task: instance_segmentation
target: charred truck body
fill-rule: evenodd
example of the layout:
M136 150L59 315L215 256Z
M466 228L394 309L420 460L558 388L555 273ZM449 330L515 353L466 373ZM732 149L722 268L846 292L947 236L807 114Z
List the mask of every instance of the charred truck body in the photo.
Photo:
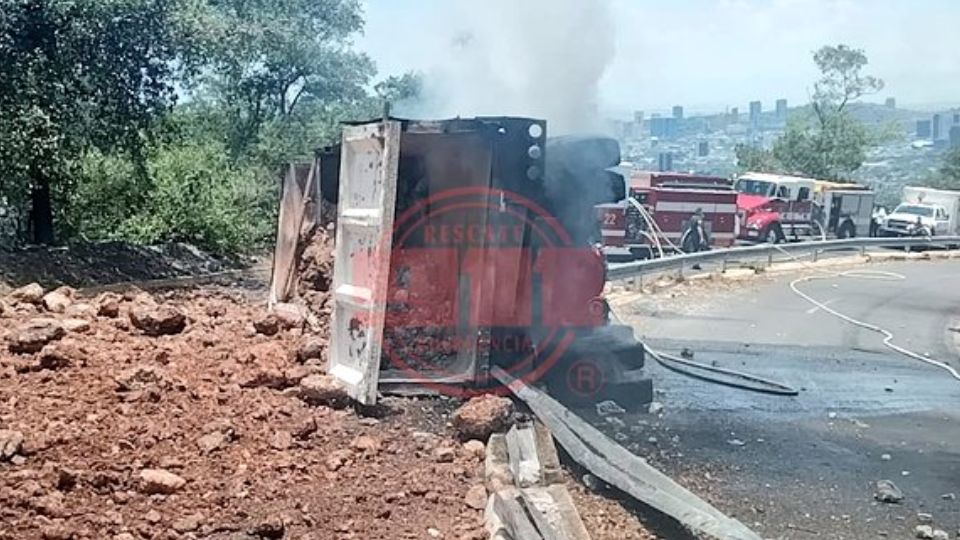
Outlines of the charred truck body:
M590 137L546 139L546 122L529 118L487 117L438 121L390 120L346 126L342 145L318 152L319 196L337 207L330 370L363 403L374 402L378 389L424 389L463 395L497 386L488 373L496 365L529 382L545 383L553 394L567 403L589 403L610 399L639 406L653 399L650 381L642 377L643 348L629 327L610 324L603 292L606 276L604 258L596 246L601 237L593 206L624 198L625 179L608 169L621 161L616 140Z

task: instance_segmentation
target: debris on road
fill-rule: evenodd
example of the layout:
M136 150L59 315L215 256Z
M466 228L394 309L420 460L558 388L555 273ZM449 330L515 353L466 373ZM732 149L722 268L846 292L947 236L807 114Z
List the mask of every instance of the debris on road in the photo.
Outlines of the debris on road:
M905 498L902 492L891 480L881 480L876 483L876 491L874 496L877 501L885 503L900 503Z
M598 416L604 417L625 414L626 410L614 401L610 400L603 401L596 404L596 412Z

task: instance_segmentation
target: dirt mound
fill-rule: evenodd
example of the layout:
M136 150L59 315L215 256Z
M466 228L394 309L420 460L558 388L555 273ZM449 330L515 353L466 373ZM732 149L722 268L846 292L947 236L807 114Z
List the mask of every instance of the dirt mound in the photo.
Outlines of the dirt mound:
M35 281L45 286L66 285L81 287L124 282L202 275L225 270L243 268L243 261L218 258L187 244L173 243L156 246L139 246L121 242L80 243L62 247L32 247L21 249L0 248L0 288L18 286Z
M301 251L298 260L296 292L311 312L318 316L329 315L327 299L333 279L334 253L334 243L333 232L323 227L316 226L300 240Z
M0 350L0 433L4 434L0 466L0 539L227 538L235 539L282 538L314 539L481 538L482 512L466 504L469 490L483 482L482 462L456 442L446 426L450 412L409 400L385 400L377 418L363 418L347 408L335 384L323 375L322 363L305 343L312 338L299 328L280 328L272 337L257 333L252 322L263 317L264 309L245 302L240 292L206 289L156 295L130 294L77 301L112 309L89 309L73 315L43 312L42 316L72 329L64 321L80 318L87 322L85 330L71 330L38 352L13 353L9 347L17 332L39 316L37 310L20 306L3 311L0 327L10 329ZM133 326L129 315L137 308L152 305L173 306L185 316L185 327L177 334L150 336Z

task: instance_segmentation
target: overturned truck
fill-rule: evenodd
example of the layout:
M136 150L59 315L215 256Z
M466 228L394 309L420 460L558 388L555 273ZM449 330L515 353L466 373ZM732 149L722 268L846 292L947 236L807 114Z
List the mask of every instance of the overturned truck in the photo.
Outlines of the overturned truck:
M623 404L644 404L652 400L651 382L643 376L643 348L629 327L611 324L603 292L606 276L604 258L596 246L601 234L593 213L594 205L624 198L624 178L607 169L620 163L619 147L613 139L590 137L547 139L545 121L511 116L436 121L388 120L346 125L341 145L323 149L299 178L294 173L285 183L273 277L272 300L294 294L291 284L304 223L323 222L323 208L330 208L328 230L335 231L334 269L329 298L332 316L328 368L358 402L372 404L380 392L437 392L461 396L498 390L490 371L496 366L525 381L545 384L551 393L571 405L614 399Z

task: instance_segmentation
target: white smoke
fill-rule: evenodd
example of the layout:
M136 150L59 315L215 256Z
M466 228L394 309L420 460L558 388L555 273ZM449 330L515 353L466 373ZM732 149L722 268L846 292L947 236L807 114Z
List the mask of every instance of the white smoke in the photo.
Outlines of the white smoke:
M399 115L435 118L455 116L509 115L545 118L548 122L548 131L554 135L578 131L595 131L602 128L599 114L598 85L615 53L615 36L609 0L458 0L447 3L449 14L443 14L444 27L421 29L449 34L448 45L430 55L432 64L423 68L423 96L417 103L399 104L394 111Z

